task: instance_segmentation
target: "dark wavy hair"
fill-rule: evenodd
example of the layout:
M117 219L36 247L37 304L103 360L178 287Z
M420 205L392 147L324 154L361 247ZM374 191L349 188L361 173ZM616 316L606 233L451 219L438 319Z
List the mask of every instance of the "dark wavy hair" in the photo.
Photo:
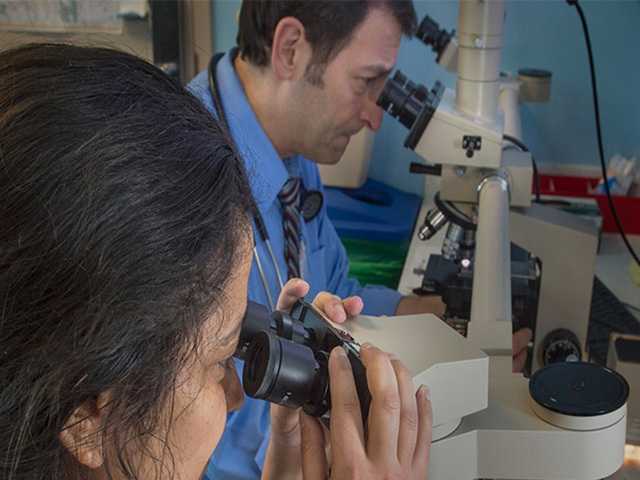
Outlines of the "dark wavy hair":
M276 26L282 18L290 16L298 19L304 26L307 40L313 49L313 56L306 71L313 72L314 78L324 73L324 67L330 61L347 45L356 29L363 22L371 8L383 8L390 12L398 23L403 34L410 37L414 34L417 27L417 18L412 0L243 0L239 15L239 28L237 36L237 43L241 57L256 66L261 67L269 65L272 44Z
M0 53L0 433L0 478L7 480L81 478L87 474L60 442L59 435L75 408L109 390L111 397L104 432L117 455L110 469L135 479L134 459L127 452L143 450L159 425L161 410L172 403L177 372L197 352L203 321L224 308L225 288L234 268L234 258L247 253L243 245L251 235L248 215L252 206L246 175L226 136L197 99L154 66L132 55L108 49L48 44L34 44ZM156 473L163 477L173 472L167 439Z

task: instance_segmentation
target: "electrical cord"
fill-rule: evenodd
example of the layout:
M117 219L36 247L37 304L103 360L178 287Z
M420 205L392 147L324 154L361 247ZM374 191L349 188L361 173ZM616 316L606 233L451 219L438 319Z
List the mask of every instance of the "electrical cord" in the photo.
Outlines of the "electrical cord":
M537 203L541 203L540 190L541 192L539 171L536 162L532 154L532 163L534 179L534 188L535 200ZM521 141L515 137L505 134L503 138L518 147L522 151L526 152L530 152L527 146Z
M586 19L583 11L577 0L566 0L569 6L575 6L580 18L582 25L588 53L595 115L596 128L600 160L605 191L610 209L615 221L618 230L629 252L640 267L640 259L631 245L625 233L614 204L610 190L606 166L604 159L604 155L601 128L598 98L594 64L592 49Z
M640 312L640 308L637 307L631 304L624 302L622 302L625 307L631 310L638 312Z

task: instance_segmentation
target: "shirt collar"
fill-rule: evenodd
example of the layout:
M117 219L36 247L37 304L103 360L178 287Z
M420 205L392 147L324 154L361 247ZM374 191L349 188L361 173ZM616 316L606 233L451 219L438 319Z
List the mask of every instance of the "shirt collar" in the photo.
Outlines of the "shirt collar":
M235 48L225 54L218 64L216 71L216 79L229 129L244 163L251 185L255 200L262 209L268 208L274 201L290 174L294 174L297 167L296 157L283 161L260 124L247 98L233 65L233 60L238 52Z

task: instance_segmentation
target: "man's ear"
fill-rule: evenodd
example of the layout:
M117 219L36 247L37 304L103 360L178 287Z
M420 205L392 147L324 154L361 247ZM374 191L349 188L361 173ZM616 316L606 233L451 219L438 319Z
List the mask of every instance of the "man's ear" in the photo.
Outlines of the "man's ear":
M292 80L298 78L302 78L305 72L312 55L312 48L306 38L304 26L296 17L284 17L277 24L274 34L271 51L271 65L276 76L283 80Z
M103 444L103 433L106 408L111 396L107 393L101 393L97 399L88 400L78 407L74 411L65 423L63 430L58 434L61 442L70 453L81 464L91 469L99 468L104 465Z

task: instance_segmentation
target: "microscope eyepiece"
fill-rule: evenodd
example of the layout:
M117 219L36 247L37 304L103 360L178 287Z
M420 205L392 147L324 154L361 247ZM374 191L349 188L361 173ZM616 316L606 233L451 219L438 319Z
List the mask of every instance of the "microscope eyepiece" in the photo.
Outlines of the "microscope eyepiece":
M370 400L365 369L359 357L359 345L348 333L333 325L311 304L300 300L288 311L278 311L270 313L262 306L249 302L235 356L244 360L243 381L244 390L249 396L294 408L301 407L307 414L319 417L326 416L330 408L328 361L331 350L336 347L344 348L351 364L361 408L362 418L367 418Z
M436 82L431 92L423 85L413 83L398 70L393 77L388 79L376 104L410 130L409 134L405 142L405 147L414 149L435 113L437 109L444 91L444 87L440 82Z
M409 80L398 70L393 77L388 80L378 100L377 104L388 113L399 120L406 128L411 129L416 119L422 110L429 95L428 91L424 86L415 84Z
M327 355L323 352L315 352L308 346L291 341L264 331L256 335L249 349L243 375L243 383L246 393L252 397L266 400L293 408L303 406L320 416L329 409Z
M430 46L437 56L437 62L440 62L440 58L449 43L455 34L455 31L449 32L440 28L439 24L430 17L426 15L420 24L415 36L423 41L426 45Z
M250 344L255 335L259 332L277 328L271 314L266 307L255 302L248 301L246 310L242 325L238 346L236 352L236 357L244 360Z

